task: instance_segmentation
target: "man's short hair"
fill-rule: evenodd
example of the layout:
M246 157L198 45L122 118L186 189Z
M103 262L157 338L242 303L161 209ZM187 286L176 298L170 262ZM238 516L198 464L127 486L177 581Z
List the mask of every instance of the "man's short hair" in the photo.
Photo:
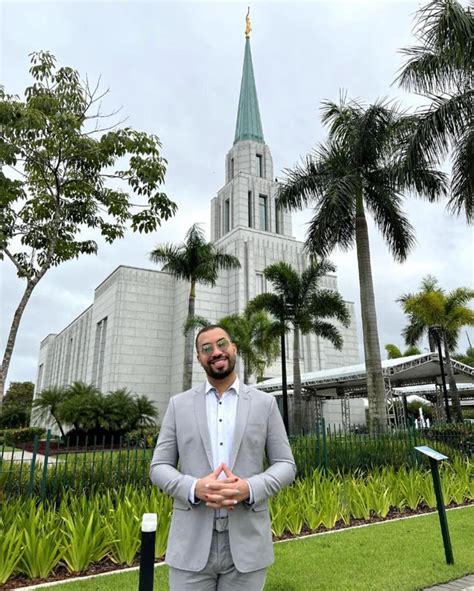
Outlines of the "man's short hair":
M230 341L232 342L232 340L231 336L226 329L225 329L221 326L217 324L212 324L214 325L209 325L204 327L199 330L197 334L195 339L195 343L196 351L198 351L198 340L200 336L200 335L212 330L216 329L220 329L224 331L227 335L228 336Z

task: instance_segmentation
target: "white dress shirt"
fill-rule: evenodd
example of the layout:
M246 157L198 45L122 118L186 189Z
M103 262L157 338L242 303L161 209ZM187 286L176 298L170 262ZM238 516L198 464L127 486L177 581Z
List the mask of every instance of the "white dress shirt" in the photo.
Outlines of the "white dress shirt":
M214 470L223 462L229 467L231 457L240 385L239 378L237 377L231 386L220 396L215 388L206 380L205 390L206 396L206 404L208 431L210 436ZM195 498L196 479L190 489L189 498L190 502L194 504L200 501ZM218 478L221 479L226 478L225 472L221 472ZM250 490L250 497L247 502L252 503L252 491Z

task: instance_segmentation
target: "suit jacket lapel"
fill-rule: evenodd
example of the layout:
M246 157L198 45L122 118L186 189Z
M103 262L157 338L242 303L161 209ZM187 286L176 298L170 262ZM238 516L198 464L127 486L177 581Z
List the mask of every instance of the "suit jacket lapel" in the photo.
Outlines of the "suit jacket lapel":
M235 427L229 469L233 470L234 465L246 426L250 407L250 394L249 390L245 385L241 385L239 392L239 397L237 407Z
M198 428L204 446L211 470L214 470L213 462L213 458L211 442L208 427L206 401L205 387L203 383L194 393L194 406Z

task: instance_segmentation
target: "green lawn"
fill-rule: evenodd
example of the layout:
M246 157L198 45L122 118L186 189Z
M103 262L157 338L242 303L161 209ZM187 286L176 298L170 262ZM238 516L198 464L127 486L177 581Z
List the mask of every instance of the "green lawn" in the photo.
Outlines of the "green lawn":
M447 512L455 562L452 566L446 565L437 514L424 515L417 518L385 523L364 528L341 531L331 534L282 543L275 545L276 562L269 570L265 591L383 591L414 591L463 576L474 572L474 506ZM136 590L138 586L138 572L132 572L61 585L61 591L99 591ZM168 591L166 566L155 570L155 591Z

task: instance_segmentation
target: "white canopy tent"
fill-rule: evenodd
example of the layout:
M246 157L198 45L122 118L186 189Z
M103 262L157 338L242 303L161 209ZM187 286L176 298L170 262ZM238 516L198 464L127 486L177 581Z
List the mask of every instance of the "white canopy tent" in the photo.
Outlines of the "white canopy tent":
M382 371L384 378L387 395L387 405L389 413L389 418L397 422L404 422L404 417L396 416L394 404L394 397L404 397L409 394L416 394L436 402L441 394L441 372L438 354L431 352L423 354L382 361ZM305 395L310 398L331 399L365 398L367 394L365 363L307 373L302 373L301 380L302 388ZM474 368L457 361L453 360L453 367L460 397L464 400L474 399ZM280 376L255 385L260 390L280 395L282 390L282 381ZM287 387L290 392L293 388L293 378L290 374L287 379ZM405 391L408 387L413 390L409 392Z

